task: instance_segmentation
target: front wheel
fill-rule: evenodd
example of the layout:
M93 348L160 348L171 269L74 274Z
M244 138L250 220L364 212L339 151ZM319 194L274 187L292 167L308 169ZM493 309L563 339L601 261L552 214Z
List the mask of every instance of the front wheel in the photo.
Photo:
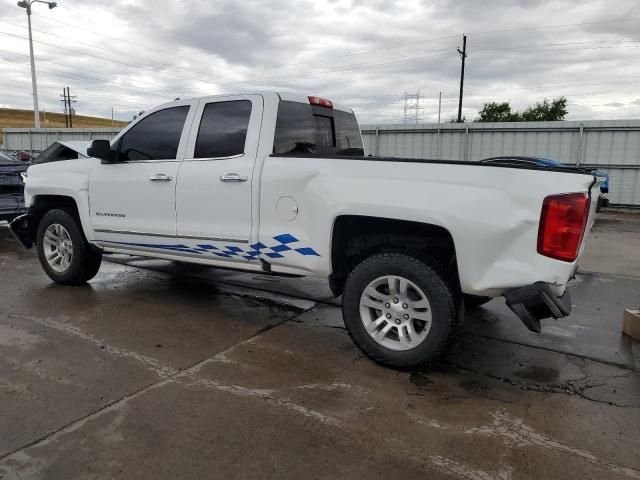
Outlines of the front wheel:
M39 260L46 274L55 282L70 285L79 285L85 283L96 275L99 269L102 257L100 253L93 250L86 240L77 222L71 214L64 210L54 209L47 212L42 218L39 224L36 237Z
M382 253L371 256L356 266L349 276L345 285L343 300L343 315L346 326L353 340L368 357L382 365L405 369L417 368L435 359L442 354L455 332L460 317L456 309L455 294L445 280L428 264L411 256L395 253Z

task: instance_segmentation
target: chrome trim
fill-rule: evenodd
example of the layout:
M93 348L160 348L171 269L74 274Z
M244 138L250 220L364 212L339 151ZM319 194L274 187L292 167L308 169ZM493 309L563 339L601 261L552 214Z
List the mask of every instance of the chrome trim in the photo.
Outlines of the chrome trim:
M159 159L157 160L119 160L114 162L104 163L102 165L125 165L131 163L179 163L183 161L175 158L173 159L167 159L163 160ZM93 156L88 158L94 158ZM99 158L96 160L100 160Z
M186 158L182 161L188 162L203 161L212 161L225 160L239 158L245 156L245 153L241 153L234 155L221 157L217 157L195 158Z
M95 229L95 233L104 233L117 234L134 235L169 238L174 240L179 239L186 239L205 240L223 242L239 243L248 244L250 240L246 239L220 238L212 237L181 235L175 236L153 233L149 233L133 231L104 229Z
M248 180L248 176L242 176L236 173L228 173L228 174L220 176L220 181L225 182L244 182Z
M102 247L114 251L114 250L122 252L133 251L143 253L157 254L166 257L187 257L196 259L200 259L207 262L226 263L230 263L246 265L256 265L259 261L259 259L250 260L238 258L222 258L188 252L181 252L177 250L170 250L159 248L124 245L116 242L112 242L105 240L98 240L97 243Z
M165 174L156 174L150 177L149 178L150 181L159 182L169 182L173 180L173 177Z

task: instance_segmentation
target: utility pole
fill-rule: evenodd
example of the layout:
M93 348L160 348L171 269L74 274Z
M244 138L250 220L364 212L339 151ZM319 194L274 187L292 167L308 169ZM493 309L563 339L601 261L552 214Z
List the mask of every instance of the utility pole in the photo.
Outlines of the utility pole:
M62 99L59 101L63 102L64 108L65 124L66 128L73 128L73 116L75 113L72 103L77 103L76 96L70 96L70 89L68 86L65 88L63 88L63 93L61 96Z
M69 111L69 128L73 128L73 115L74 111L72 105L72 98L70 94L70 90L68 86L66 87L67 93L67 99Z
M30 57L32 84L32 89L34 108L34 118L35 128L40 128L40 114L38 102L38 98L36 78L35 62L32 36L31 19L31 7L34 2L43 3L47 4L50 10L57 6L57 2L50 2L42 0L22 0L16 3L21 8L25 8L28 19L28 27L29 41Z
M65 126L67 128L69 128L69 123L67 105L67 99L66 90L67 89L63 88L63 94L61 95L62 99L59 101L62 101L64 106L64 110Z
M26 6L28 21L29 44L30 52L31 73L32 79L32 90L34 109L35 119L34 117L35 124L35 128L40 128L40 120L37 89L36 75L34 53L32 37L31 16L31 5Z
M457 122L460 123L462 122L462 106L463 96L464 80L465 66L465 62L467 55L466 47L467 41L467 36L463 34L463 47L462 52L458 46L457 51L461 58L461 68L460 87L459 98L458 111Z
M442 96L442 92L439 92L438 111L438 124L442 123L441 122L441 110Z

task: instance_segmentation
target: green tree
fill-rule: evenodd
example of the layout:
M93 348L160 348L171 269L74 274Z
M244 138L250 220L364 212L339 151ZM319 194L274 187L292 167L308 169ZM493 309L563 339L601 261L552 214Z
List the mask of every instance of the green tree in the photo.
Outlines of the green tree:
M474 121L479 122L511 122L534 121L556 121L563 120L568 113L567 106L567 101L565 97L559 97L550 101L546 99L531 106L521 112L516 111L512 111L509 102L497 103L495 102L485 103L482 109L478 112L480 116Z
M542 103L539 102L534 105L529 107L520 114L521 118L521 121L553 121L564 120L564 119L568 113L567 106L567 99L564 97L559 97L550 101L545 98Z
M483 107L479 112L479 117L474 121L479 122L508 122L519 121L519 114L516 112L512 112L509 102L498 103L494 102L485 103Z

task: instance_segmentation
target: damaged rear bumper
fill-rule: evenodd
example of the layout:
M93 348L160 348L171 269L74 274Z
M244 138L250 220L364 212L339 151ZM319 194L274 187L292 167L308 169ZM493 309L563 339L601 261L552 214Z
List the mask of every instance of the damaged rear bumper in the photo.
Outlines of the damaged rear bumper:
M541 332L540 320L548 318L552 318L556 319L565 317L570 314L572 307L571 298L567 289L562 296L557 297L552 291L548 283L541 282L537 282L533 284L506 292L504 295L508 307L521 319L528 329L534 332Z

